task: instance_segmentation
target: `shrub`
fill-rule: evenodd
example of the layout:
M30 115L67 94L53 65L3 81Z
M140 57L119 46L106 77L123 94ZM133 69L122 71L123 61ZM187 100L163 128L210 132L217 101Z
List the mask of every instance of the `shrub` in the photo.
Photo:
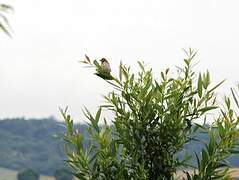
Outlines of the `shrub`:
M39 180L39 174L33 170L31 169L24 169L24 170L19 172L17 175L17 179L20 180Z
M92 64L87 55L85 63L96 68L97 75L116 89L104 97L106 103L101 106L94 117L86 107L84 111L85 116L89 121L89 127L88 132L90 138L85 140L90 142L88 147L83 147L84 138L81 133L73 128L73 120L66 110L60 110L66 123L67 131L64 137L68 163L73 169L75 176L81 179L147 179L151 180L160 179L174 179L177 170L184 169L188 179L199 179L226 178L228 174L227 168L217 169L221 167L227 166L226 158L235 153L236 139L238 132L238 120L227 119L229 114L231 118L233 110L229 108L228 115L222 110L222 115L213 124L207 128L204 126L209 112L218 109L217 101L215 91L224 81L212 86L209 72L196 74L192 68L192 61L196 54L193 50L190 49L184 62L184 66L178 70L174 77L168 68L160 73L158 78L153 77L152 69L147 69L143 63L139 62L139 71L136 75L130 71L130 68L120 64L118 78L110 74L105 72L95 59ZM186 152L183 159L178 159L178 154L184 152L184 148L187 143L195 140L195 134L200 132L207 133L210 138L209 144L204 144L205 148L202 151L202 155L195 153L198 163L198 167L194 167L187 161L191 158ZM102 109L106 109L114 113L113 126L109 126L105 118L103 125L99 125ZM193 174L188 173L186 168L196 168ZM205 120L203 125L196 123L201 119ZM228 98L226 102L228 104Z

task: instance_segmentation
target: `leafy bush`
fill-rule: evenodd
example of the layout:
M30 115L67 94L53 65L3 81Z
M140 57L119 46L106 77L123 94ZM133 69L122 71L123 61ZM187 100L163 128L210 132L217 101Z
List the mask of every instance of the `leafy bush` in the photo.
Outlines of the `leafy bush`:
M238 127L239 123L239 118L237 114L235 109L232 109L232 103L230 97L225 97L224 100L225 104L224 109L221 109L221 116L215 120L215 121L209 129L204 129L204 133L207 133L209 136L209 142L207 143L204 142L205 148L202 149L201 158L196 154L197 162L197 170L191 175L186 171L187 179L191 180L214 179L230 179L229 172L230 163L226 160L234 155L239 153L238 149L239 145L238 143L239 131ZM238 98L235 92L232 88L231 93L233 98L234 106L239 107Z
M31 169L24 169L24 170L19 172L17 176L17 179L20 180L39 180L39 174L33 170Z
M86 56L85 64L96 67L96 74L114 87L116 89L104 97L106 103L101 106L94 117L87 108L84 111L85 116L89 121L89 126L88 130L89 138L85 140L90 142L87 148L83 146L84 136L78 131L73 128L73 120L66 110L60 110L66 123L67 131L64 137L65 143L65 150L68 158L67 162L73 168L75 176L81 179L148 179L152 180L159 179L173 179L178 169L186 169L185 172L188 179L199 179L226 178L228 173L227 168L220 168L228 165L225 159L232 154L238 152L232 150L237 146L236 139L238 120L228 119L227 114L222 109L222 114L215 123L207 128L203 125L197 123L198 120L207 119L207 114L218 108L215 89L221 85L224 81L212 86L209 72L196 74L192 68L192 61L196 54L193 50L190 49L184 62L184 66L178 69L177 73L174 77L168 68L161 72L160 77L154 78L152 73L152 69L147 69L143 63L139 62L139 71L136 75L130 71L130 68L120 64L118 78L103 70L96 60L91 63L91 60ZM210 138L209 144L203 144L205 148L202 151L202 157L195 152L195 155L198 160L198 167L193 167L188 161L191 157L185 154L182 160L177 155L185 151L185 145L190 142L197 140L194 135L200 132L207 133ZM113 130L104 117L104 125L99 125L102 109L106 109L114 113L113 126ZM187 172L188 167L198 169L192 174ZM229 109L229 116L232 117L233 110ZM227 98L227 105L230 100Z

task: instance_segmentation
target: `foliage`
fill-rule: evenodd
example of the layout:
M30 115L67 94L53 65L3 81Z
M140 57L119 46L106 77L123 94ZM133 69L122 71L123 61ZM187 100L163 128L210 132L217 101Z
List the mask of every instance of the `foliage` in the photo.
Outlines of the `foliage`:
M6 18L6 14L13 11L13 8L10 6L6 4L0 4L0 29L6 34L11 37L11 35L9 31L10 27L10 26L7 16Z
M26 169L24 170L19 172L17 176L17 179L20 180L39 180L39 174L33 170L31 169Z
M126 168L127 161L130 161L129 157L124 157L125 161L119 162L118 157L119 145L113 140L111 128L107 125L106 120L104 127L100 127L98 124L101 112L101 107L94 118L86 108L86 113L92 122L88 130L89 138L89 143L88 148L84 148L83 145L84 136L73 128L73 122L70 116L66 114L66 111L61 110L63 116L67 123L67 133L64 139L67 143L65 147L67 152L68 160L67 161L71 167L75 170L75 176L82 180L91 179L113 179L116 177L119 179L127 179L135 176L136 175L134 171L137 170L137 163L134 170L133 167ZM128 163L129 167L133 164Z
M40 173L50 175L54 175L54 172L56 169L64 167L63 161L65 157L62 151L63 142L53 138L52 137L53 134L61 134L65 132L65 129L61 126L59 126L59 122L51 119L33 119L25 120L21 118L16 119L4 119L0 120L0 167L6 167L12 169L20 170L24 168L30 167L36 170ZM201 158L200 152L204 144L197 141L191 141L185 145L185 150L189 155L194 156L194 152L198 153L199 158ZM79 130L83 135L84 138L83 145L86 148L88 145L89 137L87 133L87 126L84 124L77 124L74 128ZM207 143L209 142L209 138L206 133L196 133L194 138ZM230 165L239 167L239 159L237 155L228 159ZM190 163L196 166L196 161L194 158L190 158ZM184 153L179 154L179 159L183 159ZM112 130L114 135L114 128L113 130Z
M201 155L201 160L196 153L197 161L197 170L191 175L186 171L187 179L191 180L199 180L204 179L202 180L219 179L230 179L229 175L229 171L230 163L226 160L233 155L239 153L238 149L239 147L238 141L239 133L238 124L239 126L239 118L236 113L235 108L233 111L231 100L228 96L224 98L225 105L225 109L221 109L221 115L213 124L209 129L204 129L209 136L209 142L205 142L205 148L203 148ZM239 106L235 91L232 88L231 90L234 102L236 107L239 108Z
M72 180L73 179L73 175L66 169L57 169L54 174L55 179L58 180Z
M196 157L198 164L197 166L198 170L192 175L186 172L188 178L206 179L227 177L227 168L217 169L226 165L226 158L237 152L232 150L237 147L236 142L237 127L238 121L230 120L229 126L226 120L226 112L213 125L206 128L202 125L195 123L199 119L206 118L207 114L218 108L215 91L224 81L212 86L209 72L196 74L192 69L192 61L196 54L191 48L186 54L187 58L184 61L184 66L178 69L176 76L173 76L168 69L160 73L160 77L154 78L152 69L147 69L143 63L139 62L140 71L136 74L132 73L129 67L120 64L118 78L108 73L101 75L101 67L95 59L92 64L90 58L86 56L85 64L92 66L96 68L96 75L100 77L113 86L116 89L104 97L106 103L101 106L94 117L87 108L84 111L85 116L89 121L89 127L88 131L89 137L85 140L90 142L87 148L81 145L85 138L80 131L74 130L72 117L67 113L67 109L61 111L67 127L67 132L64 137L66 143L65 148L68 159L68 163L73 169L77 178L84 179L173 179L178 168L185 168L194 167L188 161L191 157L186 154L180 159L178 155L185 151L185 146L195 140L198 133L203 131L209 138L209 143L203 143L202 158L195 152L194 156ZM113 126L115 130L113 134L112 128L107 125L106 119L104 119L104 123L101 127L99 124L102 109L106 109L114 113ZM233 110L229 110L230 115Z

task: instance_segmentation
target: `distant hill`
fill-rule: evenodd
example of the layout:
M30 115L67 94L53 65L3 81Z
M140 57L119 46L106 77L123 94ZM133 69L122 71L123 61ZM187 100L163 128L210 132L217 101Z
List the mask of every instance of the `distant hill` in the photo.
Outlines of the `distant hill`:
M66 166L64 163L65 158L63 148L63 141L59 138L53 138L53 135L62 135L65 131L64 124L57 121L51 118L45 119L32 119L26 120L23 118L17 118L15 119L8 119L0 120L0 167L4 167L10 169L17 170L21 170L25 168L31 168L41 174L49 175L53 175L55 170ZM184 153L191 154L195 152L199 152L203 145L198 142L191 142L185 146L186 151L179 153L179 157L183 157ZM84 124L78 124L76 127L84 136L87 140L87 126ZM239 167L239 157L234 157L230 159L234 167ZM201 140L208 141L207 135L203 134L198 134L197 138ZM191 161L195 164L195 159ZM86 146L86 142L84 145Z
M65 167L64 160L65 158L63 150L63 141L59 138L53 138L53 135L61 135L65 132L65 128L61 125L63 124L52 119L44 119L38 120L34 119L26 120L22 118L18 118L16 119L10 119L0 120L0 167L3 167L16 170L20 170L26 168L31 168L42 174L52 175L56 169L60 168ZM86 129L86 125L81 125L79 129Z

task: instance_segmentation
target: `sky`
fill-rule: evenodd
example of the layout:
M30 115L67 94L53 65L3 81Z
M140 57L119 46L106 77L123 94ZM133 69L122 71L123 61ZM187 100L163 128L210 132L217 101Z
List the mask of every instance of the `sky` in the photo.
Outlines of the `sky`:
M0 118L12 118L16 117L39 118L53 116L60 120L61 118L58 108L68 106L70 112L76 121L83 121L82 109L85 105L94 112L103 100L102 96L112 89L102 80L94 76L92 72L77 61L84 59L85 54L94 59L106 58L110 61L113 73L117 74L119 62L135 67L138 61L142 60L157 73L168 67L173 68L182 65L184 56L182 48L192 47L198 51L196 59L199 63L196 68L201 71L210 70L214 84L221 80L226 79L226 83L218 90L222 95L227 92L228 88L237 85L239 73L238 63L239 57L239 21L238 0L146 0L122 0L118 1L110 0L40 0L36 1L28 0L5 0L1 1L12 5L15 9L14 13L8 15L12 29L12 40L1 32L0 37L0 48L1 52L0 65Z

